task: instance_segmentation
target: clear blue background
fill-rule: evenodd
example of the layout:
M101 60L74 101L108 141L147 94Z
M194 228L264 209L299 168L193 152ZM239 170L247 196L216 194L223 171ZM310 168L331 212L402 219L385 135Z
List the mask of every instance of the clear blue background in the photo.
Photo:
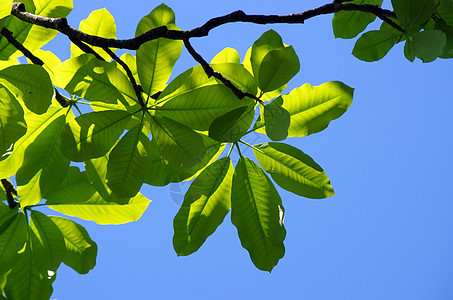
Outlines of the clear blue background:
M268 29L275 29L287 44L293 45L301 60L301 71L289 84L288 91L307 82L314 85L333 80L340 80L356 89L351 109L322 132L308 137L288 141L314 158L324 169L330 178L337 195L324 200L309 200L279 189L286 211L285 225L287 232L285 256L271 273L259 271L251 263L247 251L242 248L229 216L197 253L187 257L177 257L172 247L172 222L188 184L172 184L163 188L144 187L141 192L153 201L139 222L118 226L103 226L80 220L99 247L97 266L88 275L79 275L65 266L60 267L52 298L65 300L94 299L391 299L453 299L453 206L451 191L453 187L452 114L453 109L452 60L438 60L429 64L411 63L404 59L402 45L396 46L383 60L373 63L362 62L350 55L355 41L334 39L331 26L332 15L311 18L303 25L276 25L230 24L214 30L206 37L192 40L193 46L208 60L225 47L236 48L242 57L255 40ZM210 18L241 9L250 14L283 14L296 13L328 3L323 1L264 0L194 1L167 0L166 4L175 11L177 25L184 30L200 26ZM140 19L161 2L134 0L125 1L77 0L68 21L74 28L94 10L106 7L116 19L118 38L131 38ZM69 41L61 36L46 47L57 52L63 60L69 57ZM193 59L184 50L174 70L176 75L194 65Z

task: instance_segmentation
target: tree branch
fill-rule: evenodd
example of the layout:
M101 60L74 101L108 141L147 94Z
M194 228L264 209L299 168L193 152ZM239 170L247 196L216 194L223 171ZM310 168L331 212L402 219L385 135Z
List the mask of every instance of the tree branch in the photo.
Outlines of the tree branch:
M161 37L176 40L186 40L195 37L200 37L207 36L212 29L228 23L243 22L259 24L273 24L280 23L297 24L302 24L307 20L316 16L335 13L341 11L358 11L373 14L398 30L403 32L405 31L392 21L389 19L397 17L392 11L380 8L377 6L367 4L363 5L350 3L330 3L314 9L308 10L302 13L286 15L248 15L242 11L233 12L224 16L212 18L203 25L199 27L186 31L168 30L165 26L156 28L134 38L121 40L104 38L84 33L69 26L66 18L52 18L44 17L32 14L25 11L25 5L21 3L13 2L12 14L18 18L26 22L48 28L54 29L66 35L71 39L83 41L85 43L93 46L137 50L144 43Z
M203 68L208 77L212 76L218 79L227 87L232 90L235 95L240 99L243 99L244 97L248 97L257 101L258 102L263 102L254 95L242 91L238 88L228 79L212 68L207 61L204 60L194 49L190 43L188 39L184 39L184 45L188 51L192 56Z
M1 182L5 191L6 191L6 194L8 205L10 209L14 209L19 203L14 200L13 194L17 196L17 192L15 188L13 186L8 180L9 179L1 179Z

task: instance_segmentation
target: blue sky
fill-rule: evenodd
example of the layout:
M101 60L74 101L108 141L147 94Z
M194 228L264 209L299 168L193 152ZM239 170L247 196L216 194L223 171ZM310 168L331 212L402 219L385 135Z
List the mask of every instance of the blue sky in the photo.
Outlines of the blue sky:
M118 226L103 226L80 220L99 247L97 266L88 275L79 275L65 266L60 267L51 299L334 299L453 299L453 293L453 203L450 190L453 186L452 130L453 92L452 78L453 62L439 59L429 64L411 63L404 59L402 45L396 46L383 60L373 63L362 62L350 55L355 41L334 39L330 15L310 19L303 25L274 25L230 24L214 30L209 36L191 41L194 47L208 60L225 47L236 48L242 57L255 40L268 29L275 29L287 44L293 45L301 60L301 71L289 84L288 91L307 82L316 85L333 80L339 80L356 89L351 109L319 134L287 141L308 154L323 167L329 177L337 195L324 200L309 200L279 189L286 210L285 225L287 232L285 256L271 274L257 270L250 261L247 251L242 248L229 216L198 252L187 257L177 257L172 247L172 222L188 184L172 184L162 188L143 187L141 192L153 201L139 222ZM279 14L295 13L319 6L328 2L283 0L275 1L187 1L167 0L166 4L176 12L176 24L184 30L199 26L210 18L241 9L248 13ZM77 0L68 21L74 27L93 10L106 7L116 19L119 39L133 37L137 22L161 2L139 0L119 1L99 1ZM69 58L69 41L61 36L45 48L56 50L61 59ZM196 64L184 49L175 69L175 75Z

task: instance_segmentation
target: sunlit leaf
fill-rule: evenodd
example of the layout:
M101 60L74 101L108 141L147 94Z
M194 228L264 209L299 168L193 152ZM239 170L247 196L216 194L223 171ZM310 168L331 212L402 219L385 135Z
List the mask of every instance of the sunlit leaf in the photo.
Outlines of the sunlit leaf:
M225 48L221 51L211 60L211 64L216 64L233 63L238 64L240 63L240 59L239 54L235 49L227 47L228 48Z
M23 101L26 107L35 113L40 114L45 113L51 103L54 92L51 80L48 74L41 66L21 64L19 65L11 66L0 71L0 83L8 88L15 96L18 100Z
M222 116L221 116L214 120L209 128L209 135L211 138L220 142L235 142L239 140L247 131L249 129L254 117L254 105L241 107L229 112Z
M46 28L23 21L13 16L9 16L5 21L4 26L8 28L18 42L24 45L30 51L41 48L43 46L57 35L57 31ZM66 17L73 8L73 4L71 0L22 0L20 2L25 4L26 11L41 16L55 18ZM0 39L0 60L6 60L17 57L23 54L5 39Z
M85 274L92 270L96 264L97 248L96 242L92 241L84 227L68 219L54 216L49 217L57 226L61 232L64 238L66 250L63 260L63 263L70 267L80 274Z
M263 92L267 92L275 90L283 86L293 77L299 72L300 66L299 59L292 46L270 51L263 59L260 66L258 76L258 85Z
M64 214L77 217L86 220L90 220L100 224L121 224L138 220L151 202L139 193L126 204L121 205L103 200L89 181L85 173L78 170L79 169L71 166L68 174L63 182L58 189L46 196L48 207Z
M204 152L205 150L202 138L198 134L188 127L171 119L161 116L154 116L149 119L152 127L152 134L160 153L164 159L166 164L176 170L181 170L189 168L201 162L204 156Z
M283 257L285 250L283 243L286 235L286 231L283 225L284 214L284 210L281 202L281 198L270 180L258 165L245 157L241 157L235 168L232 187L231 198L231 217L232 223L236 226L242 246L248 251L253 262L258 269L262 270L271 271L276 265L279 259Z
M149 162L150 152L150 140L142 131L141 126L137 125L126 133L114 147L109 156L106 178L110 189L119 197L125 198L135 196L140 189L148 172L151 172L151 166Z
M105 38L116 39L116 26L115 21L112 15L104 8L91 12L87 19L81 21L79 26L79 30L87 34L93 35ZM86 52L82 51L77 45L71 43L71 57L75 57L83 54ZM111 57L101 48L89 45L89 47L95 50L99 54L107 61L111 61ZM116 49L110 49L113 51Z
M260 164L272 177L278 185L285 189L301 196L316 199L324 198L335 195L329 179L321 167L307 155L298 149L286 144L270 142L256 145L253 151Z
M61 150L64 155L73 161L84 161L93 158L100 157L109 151L122 133L131 117L131 114L125 111L118 110L116 111L106 111L86 113L70 121L63 129L61 135Z
M27 238L27 221L25 215L21 213L18 213L18 209L11 209L5 205L1 205L0 208L0 273L4 273L13 267L19 256L19 252L23 247Z
M173 243L175 250L178 255L188 255L198 250L204 242L216 229L223 221L231 206L230 197L233 172L233 167L229 158L225 157L215 162L205 169L191 185L185 195L183 204L174 219L174 232Z
M230 89L223 85L218 83L213 77L208 78L201 66L196 66L180 75L171 82L159 97L158 103L161 103L156 111L156 115L167 117L196 130L208 130L213 120L236 108L249 104L250 99L239 100ZM247 78L246 70L238 64L225 64L229 66L214 65L218 70L227 71L225 75L233 75L229 78L238 77L238 80L230 80L241 82L241 86L250 86L247 82L252 79L249 73Z
M24 118L24 113L22 108L18 102L12 94L8 89L0 85L0 155L2 155L1 160L5 159L7 155L5 152L10 149L13 143L15 142L26 133L27 127Z
M12 2L14 1L10 0L4 0L0 2L0 19L4 18L5 17L10 15L11 14Z
M67 109L63 109L59 106L51 106L45 114L37 115L31 112L26 113L24 117L27 125L27 133L19 139L14 145L14 151L4 160L0 162L0 177L5 178L15 174L22 164L23 162L25 150L48 125L61 116L66 114Z
M68 91L69 93L77 95L87 100L104 102L114 104L118 102L127 103L134 105L137 101L133 87L123 72L118 69L116 63L108 63L97 59L91 54L84 54L70 59L53 69L58 85Z
M309 135L320 131L326 128L330 122L344 114L352 103L353 89L342 83L337 81L328 82L318 86L313 86L306 84L293 90L287 95L282 95L283 102L281 106L289 113L291 118L288 130L288 137L300 137ZM257 128L255 125L255 129L259 132L266 133L263 127Z
M183 43L181 40L172 40L163 38L159 38L145 43L137 50L137 63L138 75L144 91L150 96L164 89L166 83L170 77L173 67L180 55ZM175 24L175 14L166 4L162 4L157 7L148 15L143 18L139 23L136 30L136 37L154 28L165 26L170 30L180 30Z
M42 199L44 195L58 187L66 175L70 162L60 151L61 145L60 133L65 123L65 116L62 115L54 120L44 129L38 135L25 151L23 163L16 173L16 179L18 186L18 193L21 207L38 203Z
M284 48L284 46L281 37L273 30L269 30L261 35L259 39L255 41L251 49L250 54L250 66L256 79L260 73L259 71L261 64L265 57L270 51ZM247 68L246 64L243 65ZM247 54L245 59L247 59Z

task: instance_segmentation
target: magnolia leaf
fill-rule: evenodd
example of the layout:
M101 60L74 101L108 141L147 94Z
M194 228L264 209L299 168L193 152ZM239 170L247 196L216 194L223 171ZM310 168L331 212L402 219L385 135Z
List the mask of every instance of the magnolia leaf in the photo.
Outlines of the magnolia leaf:
M204 242L216 229L223 221L231 206L230 197L233 172L233 167L229 158L226 157L216 161L207 167L192 183L185 195L183 204L174 219L174 230L173 243L175 251L179 255L188 255L198 250Z
M368 25L375 20L376 16L372 14L366 12L356 11L341 11L336 13L335 13L332 21L333 31L336 38L350 39L356 37L360 33L365 30ZM370 5L381 6L383 0L356 0L349 3L363 5Z
M201 162L204 156L205 149L201 136L190 128L171 119L161 116L153 116L149 119L150 121L153 138L156 143L160 153L164 159L165 163L175 170L177 171L189 168Z
M151 95L164 89L166 83L169 79L174 65L179 57L182 49L183 42L180 40L175 40L160 38L144 43L137 51L137 66L138 74L142 87L146 94ZM136 30L136 36L139 36L150 30L158 27L165 26L170 30L180 30L175 24L175 14L168 6L162 4L157 7L148 15L143 18L139 23Z
M51 216L50 218L53 222L60 230L64 238L66 251L63 259L63 263L70 267L80 274L85 274L92 270L96 264L97 248L96 242L92 241L84 227L66 218Z
M254 105L249 106L245 106L238 108L223 115L214 120L209 128L209 135L211 138L220 142L236 142L246 133L250 126L253 121L254 113Z
M5 154L17 140L25 134L27 129L27 126L24 119L24 113L22 108L18 102L12 94L8 89L0 85L0 154L1 156L0 161L6 158L8 154Z
M79 26L79 30L87 34L98 36L104 38L116 39L116 26L115 21L112 15L104 8L91 12L87 19L81 21ZM89 45L87 45L101 55L106 61L110 61L112 58L101 48ZM71 57L75 57L86 53L79 48L79 47L72 43L71 44ZM115 51L115 48L110 50Z
M263 113L265 125L266 134L271 140L278 141L286 139L288 135L288 129L290 125L291 116L287 110L281 106L284 100L280 97L270 103L264 106Z
M44 195L58 187L66 175L70 162L60 151L61 140L60 139L60 133L65 123L65 116L61 115L50 123L34 140L25 150L23 163L16 173L16 179L18 187L18 194L21 207L32 205L41 201Z
M364 33L357 41L354 47L352 54L359 59L368 62L377 61L383 58L391 49L398 41L400 34L396 32L392 31L375 30Z
M404 29L408 31L412 30L412 29L421 27L430 17L433 13L435 9L437 0L409 0L411 1L403 0L391 0L393 8L396 14L397 18L401 23Z
M147 136L142 131L140 125L137 125L126 133L116 145L110 153L109 158L106 177L108 185L113 192L120 198L132 197L136 195L140 189L144 181L145 176L151 171L151 165L149 160L150 154L150 142Z
M283 225L284 211L280 197L278 193L270 180L258 165L245 157L241 157L236 166L232 182L231 201L231 217L232 223L236 226L242 246L248 251L253 262L258 269L262 270L271 271L283 256L285 251L283 243L286 235L286 231Z
M416 33L412 36L412 46L414 55L419 58L425 63L431 62L443 54L443 50L447 42L446 35L440 30L425 30L420 32Z
M270 142L256 145L253 151L260 164L272 177L279 186L298 195L314 199L319 199L328 197L334 195L333 189L327 176L321 167L307 155L298 149L286 144Z
M70 167L68 174L58 189L54 191L46 196L47 200L46 204L51 208L64 214L77 217L86 220L91 220L99 224L121 224L138 220L151 202L139 193L126 204L122 205L112 202L105 201L91 184L86 176L85 172L80 172L78 168L74 167Z
M227 47L228 48L225 48L221 51L211 60L211 64L218 64L231 63L238 64L240 63L240 59L239 54L236 49L231 48Z
M7 205L1 205L0 208L0 273L4 273L13 267L19 256L19 252L23 247L27 239L27 221L25 215L22 213L18 213L18 208L12 210Z
M131 114L125 111L118 110L114 111L106 111L86 113L77 117L66 124L61 133L61 152L72 161L84 161L92 158L96 158L101 156L108 152L113 146L125 128L131 117Z
M43 67L36 65L30 65L22 64L8 67L0 71L0 83L9 89L17 99L23 102L27 108L37 114L41 114L45 113L51 103L54 92L51 80L48 74Z

